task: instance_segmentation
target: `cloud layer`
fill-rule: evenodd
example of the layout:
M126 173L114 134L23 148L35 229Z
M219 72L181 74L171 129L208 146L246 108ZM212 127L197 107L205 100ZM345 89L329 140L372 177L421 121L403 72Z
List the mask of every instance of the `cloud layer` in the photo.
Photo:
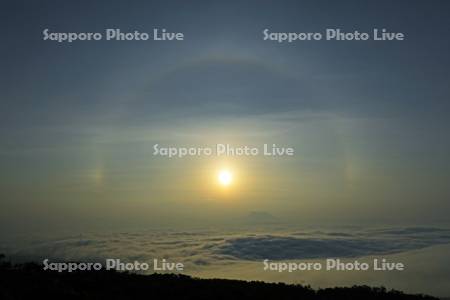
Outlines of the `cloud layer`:
M267 233L260 231L227 232L223 231L196 231L184 232L180 231L160 232L131 232L100 234L89 234L59 239L30 241L19 244L9 243L1 250L17 260L39 260L46 258L57 260L80 260L95 261L107 258L119 258L130 261L136 260L143 261L149 261L155 258L163 258L180 261L193 268L200 268L210 265L219 265L245 261L301 259L318 259L332 257L362 257L372 255L400 253L411 250L418 249L450 242L450 230L435 228L414 228L410 227L364 230L326 231L308 231L278 230Z

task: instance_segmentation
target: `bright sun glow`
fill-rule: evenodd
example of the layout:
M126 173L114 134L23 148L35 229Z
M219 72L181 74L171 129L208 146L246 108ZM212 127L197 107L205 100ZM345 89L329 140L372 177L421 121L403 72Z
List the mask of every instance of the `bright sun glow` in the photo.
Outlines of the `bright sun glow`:
M226 170L220 170L218 174L218 180L221 185L226 186L230 185L232 183L233 177L232 173L230 171Z

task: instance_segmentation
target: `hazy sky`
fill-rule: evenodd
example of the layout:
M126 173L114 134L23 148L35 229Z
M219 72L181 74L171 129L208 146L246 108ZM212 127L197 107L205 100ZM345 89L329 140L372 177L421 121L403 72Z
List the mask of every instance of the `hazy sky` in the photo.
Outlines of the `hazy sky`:
M450 150L449 128L450 26L448 19L449 3L444 1L347 1L343 4L332 1L188 1L141 2L107 1L101 2L5 1L0 10L1 29L0 116L0 228L14 232L43 228L152 226L205 225L232 222L252 211L266 211L284 220L304 224L379 224L401 223L425 224L448 223ZM236 146L270 144L295 147L295 156L279 158L255 157L222 158L212 157L171 159L152 156L154 144L198 147L227 142ZM407 40L391 42L371 41L303 41L289 44L262 40L265 27L274 32L322 32L329 27L370 32L376 27L404 33ZM53 32L102 32L107 28L119 28L123 31L152 32L154 27L184 33L186 40L177 42L133 41L98 41L63 43L42 40L42 31L46 28ZM235 181L226 192L215 183L216 171L222 167L233 169Z

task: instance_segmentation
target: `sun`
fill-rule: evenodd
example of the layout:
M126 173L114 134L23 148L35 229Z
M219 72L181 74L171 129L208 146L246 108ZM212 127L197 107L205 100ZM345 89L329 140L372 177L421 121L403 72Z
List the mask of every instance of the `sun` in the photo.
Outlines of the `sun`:
M228 186L232 183L233 179L233 174L228 170L224 169L219 171L217 179L218 179L219 183L223 186Z

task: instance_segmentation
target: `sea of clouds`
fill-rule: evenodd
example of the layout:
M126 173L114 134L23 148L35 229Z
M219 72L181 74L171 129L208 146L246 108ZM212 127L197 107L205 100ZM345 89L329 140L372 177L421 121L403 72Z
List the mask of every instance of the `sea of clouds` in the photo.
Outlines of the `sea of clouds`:
M414 292L424 292L446 296L450 295L450 289L448 283L450 279L450 267L444 267L450 264L450 229L423 227L379 228L349 228L337 230L300 230L289 227L277 229L258 228L233 230L194 230L186 231L164 230L152 230L129 232L93 232L54 238L34 238L26 240L3 242L0 247L0 252L15 261L33 261L41 262L45 259L52 261L104 262L105 258L117 258L124 262L131 262L135 261L152 263L154 259L165 259L172 262L182 262L186 268L184 273L200 277L214 277L287 282L309 284L317 286L349 285L358 284L382 285ZM352 272L345 274L314 273L274 274L263 271L261 262L265 259L276 261L317 261L332 258L367 260L371 257L385 257L406 263L406 271L401 274L359 274Z
M237 261L260 261L265 259L276 260L298 260L309 259L362 257L372 255L383 255L399 253L446 243L450 243L450 230L439 228L409 227L408 228L352 229L328 231L324 230L278 230L230 231L218 230L121 232L101 233L90 233L53 239L43 240L35 239L17 244L11 243L3 246L0 250L9 256L18 260L34 260L39 261L44 258L56 260L65 260L94 261L112 257L127 261L149 261L155 258L164 258L185 263L188 267L195 268L210 265L216 265L233 263Z

